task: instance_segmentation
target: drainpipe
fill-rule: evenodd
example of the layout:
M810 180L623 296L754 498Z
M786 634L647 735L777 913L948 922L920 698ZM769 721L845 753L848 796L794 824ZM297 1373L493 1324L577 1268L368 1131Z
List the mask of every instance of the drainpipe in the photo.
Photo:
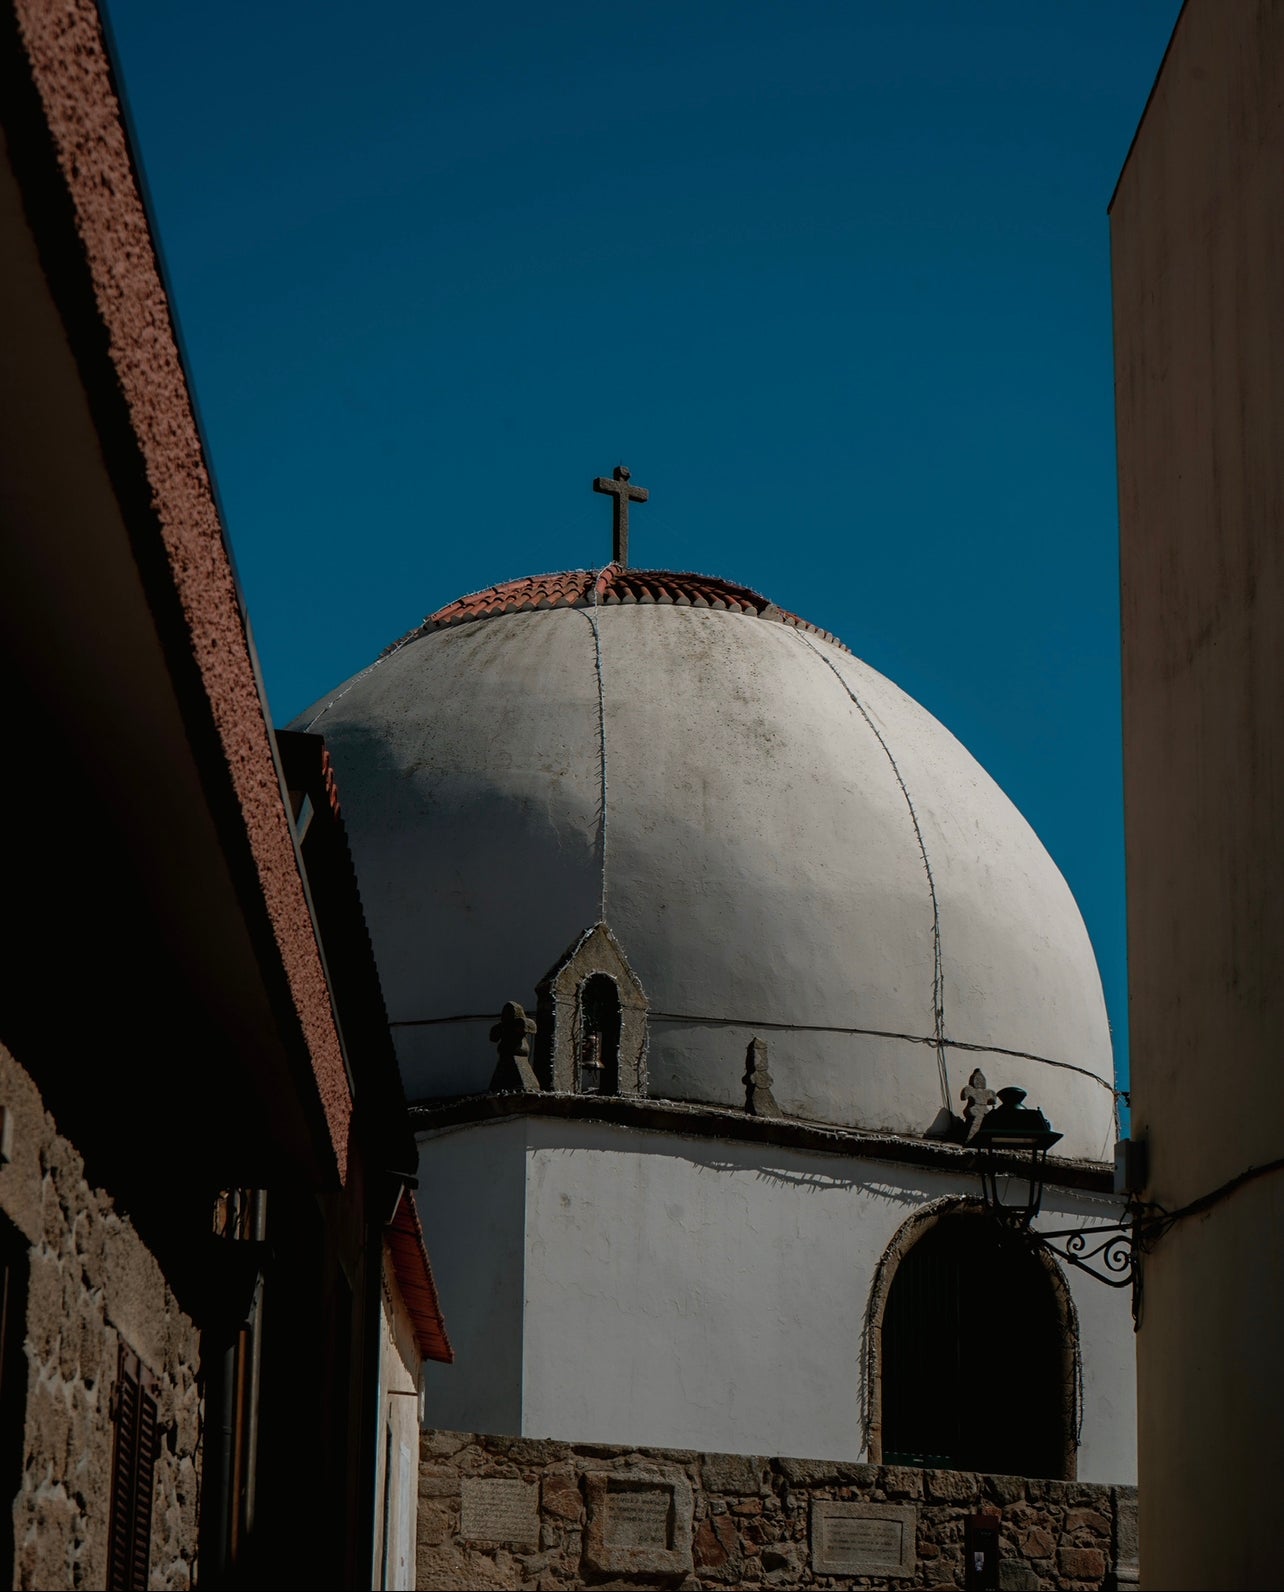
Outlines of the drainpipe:
M248 1239L254 1246L244 1258L260 1260L250 1301L244 1314L205 1329L209 1336L223 1343L212 1357L207 1388L207 1406L214 1418L207 1429L203 1470L200 1554L202 1584L215 1589L233 1584L243 1543L253 1524L257 1458L262 1339L261 1315L264 1286L262 1259L266 1252L266 1190L249 1190L244 1228L236 1214L222 1243L243 1245ZM231 1265L228 1287L238 1290L245 1275L240 1266ZM226 1297L218 1302L226 1308Z
M377 1522L376 1499L382 1420L381 1377L382 1279L386 1195L386 1174L374 1173L366 1186L364 1339L361 1356L363 1395L360 1416L360 1474L357 1527L356 1585L369 1587L373 1578Z
M208 1407L213 1418L208 1426L203 1467L202 1527L200 1553L202 1580L208 1587L226 1586L229 1562L235 1417L235 1375L238 1342L234 1339L218 1352L211 1365Z
M245 1537L252 1536L255 1516L262 1352L262 1317L265 1283L260 1269L250 1314L244 1407L246 1412L244 1438L244 1488L241 1525ZM266 1252L267 1189L254 1189L251 1193L249 1235L261 1254Z

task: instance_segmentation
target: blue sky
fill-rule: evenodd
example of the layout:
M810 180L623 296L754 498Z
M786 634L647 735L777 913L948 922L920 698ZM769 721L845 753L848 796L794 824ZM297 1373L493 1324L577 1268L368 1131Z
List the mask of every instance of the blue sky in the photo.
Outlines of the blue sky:
M737 578L833 632L942 718L998 780L1036 828L1071 883L1095 940L1121 1059L1126 1038L1116 519L1107 204L1179 8L1177 0L882 0L657 0L636 4L338 5L325 0L108 0L107 10L218 487L276 718L283 723L441 604L503 578L606 561L611 512L588 483L623 460L652 499L633 515L632 562Z

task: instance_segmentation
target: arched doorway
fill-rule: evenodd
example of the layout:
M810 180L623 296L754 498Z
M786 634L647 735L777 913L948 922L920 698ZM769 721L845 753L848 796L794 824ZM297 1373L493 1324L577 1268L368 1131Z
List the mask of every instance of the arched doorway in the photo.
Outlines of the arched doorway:
M881 1269L871 1312L876 1383L870 1448L881 1462L1050 1478L1072 1478L1076 1435L1076 1331L1070 1294L1054 1263L1020 1235L1009 1232L973 1206L957 1205L927 1213L899 1235Z

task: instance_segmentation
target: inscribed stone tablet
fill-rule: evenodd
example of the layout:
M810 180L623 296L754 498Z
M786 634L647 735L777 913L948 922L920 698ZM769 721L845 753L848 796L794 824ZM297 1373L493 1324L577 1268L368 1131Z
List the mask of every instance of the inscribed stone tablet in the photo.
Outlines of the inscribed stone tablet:
M910 1577L915 1573L917 1511L911 1506L818 1500L812 1503L811 1538L813 1570L828 1574L887 1574Z
M539 1527L537 1508L538 1485L514 1479L465 1478L461 1479L461 1515L460 1536L466 1540L521 1545L538 1545Z
M672 1489L668 1487L629 1487L609 1489L606 1496L605 1542L612 1548L650 1548L669 1549L672 1545L670 1531L673 1497Z
M681 1577L692 1573L693 1495L689 1479L679 1467L663 1465L634 1465L607 1472L590 1472L585 1475L587 1515L583 1554L586 1569L610 1575Z

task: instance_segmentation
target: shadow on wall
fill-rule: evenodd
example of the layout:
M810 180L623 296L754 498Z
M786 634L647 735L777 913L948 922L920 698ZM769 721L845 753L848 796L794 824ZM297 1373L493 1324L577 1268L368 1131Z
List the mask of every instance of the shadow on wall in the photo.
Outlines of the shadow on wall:
M832 1193L848 1194L859 1189L878 1205L911 1209L921 1206L925 1196L921 1187L900 1188L857 1171L826 1173L807 1171L804 1152L798 1152L796 1166L786 1165L783 1159L768 1167L761 1164L765 1146L748 1144L741 1149L723 1144L707 1146L697 1138L683 1139L679 1145L652 1142L650 1136L625 1128L615 1129L605 1124L585 1123L580 1125L587 1142L574 1145L541 1145L541 1153L560 1159L584 1155L617 1152L626 1138L629 1154L682 1161L692 1166L699 1177L708 1174L745 1173L756 1181L776 1186L800 1188L817 1194ZM935 1183L941 1174L928 1174Z

